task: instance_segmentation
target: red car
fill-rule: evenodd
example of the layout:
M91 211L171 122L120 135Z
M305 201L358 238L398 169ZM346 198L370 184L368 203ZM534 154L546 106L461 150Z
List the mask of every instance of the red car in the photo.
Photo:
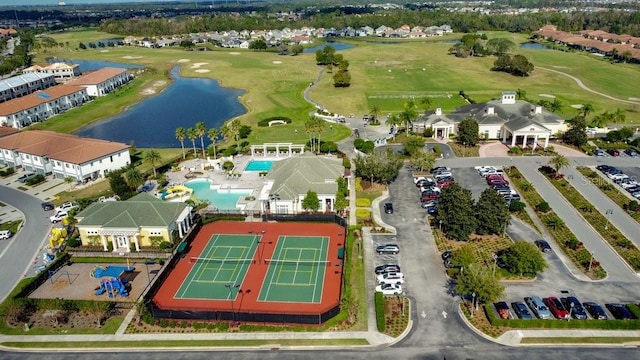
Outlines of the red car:
M442 181L444 182L438 182L437 185L439 188L448 188L451 184L451 182L449 181Z
M494 179L497 179L504 180L504 178L502 174L491 174L486 176L487 181Z
M439 199L437 198L439 197L435 194L431 194L423 196L422 196L420 200L421 202L425 202L435 200Z
M509 182L503 179L491 179L493 180L488 180L487 183L489 186L502 185L509 185Z
M547 306L553 315L558 319L569 319L569 313L559 299L555 297L549 297L542 300Z

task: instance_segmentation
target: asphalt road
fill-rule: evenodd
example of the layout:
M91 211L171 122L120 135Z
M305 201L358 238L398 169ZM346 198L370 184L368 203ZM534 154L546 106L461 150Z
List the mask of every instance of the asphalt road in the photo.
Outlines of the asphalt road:
M0 202L10 204L19 209L24 215L25 220L24 225L17 235L11 238L7 244L3 242L0 248L0 260L2 264L2 276L0 276L0 299L4 300L11 291L26 272L32 272L26 275L33 276L32 267L34 258L42 255L37 251L42 247L43 242L51 228L51 224L47 218L49 214L44 212L40 206L41 201L37 198L14 189L0 185Z

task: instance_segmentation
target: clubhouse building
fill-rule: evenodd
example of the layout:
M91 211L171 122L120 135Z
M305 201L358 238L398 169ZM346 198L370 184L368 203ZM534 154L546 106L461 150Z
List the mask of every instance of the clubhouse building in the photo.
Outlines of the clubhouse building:
M516 93L512 91L506 91L501 94L501 99L478 104L472 104L460 107L452 113L444 114L440 108L425 113L412 124L412 130L420 134L430 127L434 130L434 137L446 139L457 133L458 126L461 121L468 118L473 118L478 122L480 138L491 139L497 139L509 146L536 147L540 146L547 147L550 138L559 133L566 131L567 127L563 119L539 106L520 100L516 100Z

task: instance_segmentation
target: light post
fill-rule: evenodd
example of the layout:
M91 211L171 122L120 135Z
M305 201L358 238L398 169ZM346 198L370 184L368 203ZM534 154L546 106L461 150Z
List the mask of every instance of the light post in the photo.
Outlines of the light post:
M613 213L613 209L607 209L605 213L606 217L606 221L607 221L605 225L605 230L608 230L609 219L609 215L612 215Z
M439 230L442 231L442 221L440 218L439 223Z
M270 244L272 244L272 241L267 242L259 240L257 242L259 249L259 262L262 263L264 249L264 245L265 243ZM260 250L260 246L262 245L262 247Z
M571 319L572 314L574 309L575 304L572 301L570 304L569 315L567 320L570 321Z
M228 283L224 286L228 289L229 293L229 298L231 303L232 317L233 322L235 322L235 311L234 306L233 289L239 289L240 285L241 284L229 283Z
M474 292L472 292L472 303L471 314L471 318L473 318L473 314L475 311L475 303L476 293Z
M588 272L592 271L591 270L592 264L594 260L594 252L592 251L590 251L591 255L590 261L588 267Z
M148 267L150 265L154 265L155 263L156 262L152 259L149 259L144 262L145 265L148 278L148 282L150 283L150 275Z

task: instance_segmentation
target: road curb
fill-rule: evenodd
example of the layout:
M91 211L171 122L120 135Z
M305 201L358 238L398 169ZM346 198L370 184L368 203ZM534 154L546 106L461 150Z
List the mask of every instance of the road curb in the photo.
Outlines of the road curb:
M405 330L397 337L389 343L388 342L388 346L391 346L399 342L405 338L411 331L413 327L413 320L411 319L411 315L412 303L410 298L406 297L404 297L408 300L409 306L408 312L409 316L409 321Z

